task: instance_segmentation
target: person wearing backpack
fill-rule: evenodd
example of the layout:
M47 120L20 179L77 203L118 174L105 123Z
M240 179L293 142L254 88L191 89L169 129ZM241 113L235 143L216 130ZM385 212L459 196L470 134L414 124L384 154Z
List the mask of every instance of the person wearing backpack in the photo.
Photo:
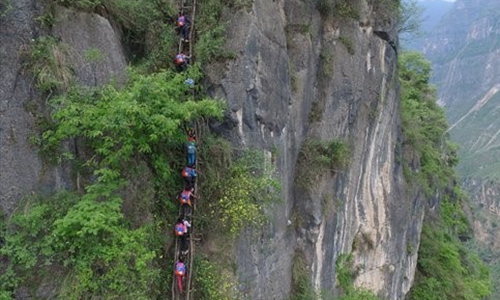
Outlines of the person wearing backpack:
M187 155L187 165L190 167L194 167L196 162L196 143L193 141L189 141L186 143Z
M183 259L181 256L178 261L174 264L174 275L176 276L177 280L177 285L180 292L181 294L183 291L182 284L185 274L186 276L187 270L185 263L184 265Z
M182 41L185 42L189 42L189 29L191 22L189 18L184 14L180 12L178 12L178 16L176 26L177 31L181 31Z
M181 174L184 179L185 177L186 183L187 181L188 186L194 186L194 183L198 173L196 169L192 167L187 166L182 170Z
M186 70L188 65L190 61L190 57L186 55L181 51L181 52L176 55L174 59L174 64L176 65L177 71L181 72Z
M174 226L174 230L175 234L179 238L181 245L181 254L185 255L188 251L187 238L189 229L187 228L191 227L191 225L188 221L182 218L179 218Z

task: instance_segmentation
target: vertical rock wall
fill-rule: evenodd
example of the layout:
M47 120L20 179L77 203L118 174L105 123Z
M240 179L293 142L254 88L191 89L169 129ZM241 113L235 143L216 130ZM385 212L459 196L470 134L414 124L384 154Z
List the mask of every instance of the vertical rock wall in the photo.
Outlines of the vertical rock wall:
M73 11L60 7L43 7L41 1L27 0L12 1L12 9L0 18L0 204L2 211L10 214L16 207L22 197L32 192L48 193L72 186L69 166L54 167L42 162L36 147L30 143L30 138L37 135L36 120L48 112L45 110L47 95L42 94L36 89L33 77L22 65L20 51L42 35L52 35L68 46L68 60L76 80L80 85L91 86L101 85L112 81L119 83L124 81L126 62L120 42L120 37L105 18L94 14ZM40 23L37 18L50 12L54 17L53 28L40 28Z
M352 253L357 274L354 285L372 290L385 299L401 299L410 288L416 263L416 253L423 214L420 201L411 199L406 194L400 161L401 152L397 152L399 129L396 68L397 62L397 35L393 23L384 7L377 10L367 1L354 1L351 5L357 10L357 16L338 16L323 17L312 2L292 0L284 1L255 0L251 9L240 11L230 17L228 29L228 47L239 55L237 59L226 63L224 72L210 73L212 94L227 99L230 108L228 121L218 129L230 136L235 144L269 150L278 147L278 167L283 185L284 201L274 207L271 225L263 233L245 232L237 244L237 259L240 290L250 299L287 299L290 295L291 272L294 254L298 251L305 253L313 285L317 291L326 290L335 293L335 262L341 253ZM299 150L305 139L312 137L327 141L338 139L345 141L350 149L351 163L347 169L319 176L313 186L305 189L294 184ZM294 224L299 217L300 225Z

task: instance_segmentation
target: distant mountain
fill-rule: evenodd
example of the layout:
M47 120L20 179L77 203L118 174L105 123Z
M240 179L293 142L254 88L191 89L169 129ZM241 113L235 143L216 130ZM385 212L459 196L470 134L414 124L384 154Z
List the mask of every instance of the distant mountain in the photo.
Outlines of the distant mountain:
M417 51L422 51L425 40L425 37L431 35L435 26L446 12L452 7L453 3L448 1L440 0L422 0L424 1L419 1L419 5L424 9L423 14L423 18L424 18L421 29L422 37L418 38L414 38L410 40L403 40L401 45L405 48Z
M500 178L500 1L482 0L458 0L436 25L433 33L427 37L423 49L424 54L433 62L434 73L433 80L438 88L438 98L440 104L446 106L446 113L451 126L450 131L452 137L461 147L461 160L458 170L462 176L495 177Z

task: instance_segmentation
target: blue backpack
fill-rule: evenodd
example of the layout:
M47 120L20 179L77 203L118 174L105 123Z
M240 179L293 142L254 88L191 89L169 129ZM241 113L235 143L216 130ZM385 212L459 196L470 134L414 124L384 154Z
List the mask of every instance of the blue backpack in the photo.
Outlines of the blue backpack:
M176 262L175 271L175 275L179 276L183 276L185 274L186 270L184 263L178 262L177 264Z

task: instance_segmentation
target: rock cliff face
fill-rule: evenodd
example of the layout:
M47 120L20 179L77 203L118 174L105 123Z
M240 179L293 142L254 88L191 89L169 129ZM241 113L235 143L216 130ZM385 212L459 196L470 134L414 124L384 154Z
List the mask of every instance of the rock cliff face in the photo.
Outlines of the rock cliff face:
M64 168L53 168L43 163L34 146L30 142L30 137L37 134L35 122L39 114L45 114L45 100L47 96L42 94L35 88L32 77L22 65L20 54L22 48L27 46L35 39L42 35L51 34L68 46L69 59L77 81L82 85L93 86L109 82L112 79L119 83L124 79L126 63L119 37L106 19L94 14L72 12L62 7L53 7L54 25L51 29L40 29L40 23L34 20L47 12L49 8L43 7L40 1L28 0L12 1L12 9L0 18L0 179L0 204L4 212L10 213L16 208L16 204L23 196L32 192L49 193L54 190L71 187L70 169ZM89 53L95 54L90 57Z
M271 221L265 232L246 231L236 246L236 260L240 291L249 299L286 299L290 296L293 259L297 252L304 253L311 281L318 292L324 290L336 294L335 263L341 254L351 253L356 271L355 285L372 290L384 299L402 299L412 284L423 214L422 199L407 194L402 173L399 134L397 63L397 35L394 22L385 6L374 7L375 0L326 1L334 9L330 16L321 15L314 2L295 0L255 0L249 8L228 15L228 48L238 54L236 59L211 66L208 70L208 86L210 94L226 99L229 105L226 121L222 124L214 124L213 129L231 139L238 146L264 149L276 158L283 189L283 201L273 208ZM11 212L21 197L31 191L50 190L70 186L69 174L61 169L45 169L35 150L30 147L28 139L34 119L23 107L31 98L42 106L44 97L35 91L29 77L21 72L21 64L17 56L20 47L38 34L33 18L42 11L35 0L15 1L15 9L0 20L0 60L2 67L0 122L1 153L0 202L4 211ZM113 78L122 78L125 61L115 32L106 20L98 16L55 8L56 24L51 32L74 49L76 77L84 85L99 85ZM317 175L313 185L305 187L297 185L299 151L308 137L328 141L341 139L349 148L350 164L345 168ZM84 59L89 52L100 53L99 63ZM346 3L354 9L344 14L335 7Z
M239 280L243 283L242 289L249 299L286 299L290 290L292 259L296 251L304 251L311 273L311 279L317 291L326 290L335 292L335 262L341 253L353 253L355 267L357 271L356 286L369 288L385 299L401 299L411 286L417 254L406 250L412 247L417 248L423 210L418 200L408 199L403 183L401 167L397 162L398 114L396 64L397 54L393 46L398 42L393 22L385 17L383 9L377 10L369 2L361 1L351 4L356 8L359 19L341 16L326 18L308 1L270 1L256 0L248 11L241 11L229 17L228 47L238 54L238 59L224 64L225 72L210 73L212 95L227 99L229 106L229 121L218 129L231 138L236 144L267 149L278 148L278 162L284 193L284 201L274 209L271 230L262 233L257 240L242 237L239 241L237 255ZM338 171L333 177L329 174L318 174L313 187L303 189L294 184L299 150L307 138L318 138L322 140L342 139L350 146L351 164L345 171ZM302 226L294 226L298 215Z

